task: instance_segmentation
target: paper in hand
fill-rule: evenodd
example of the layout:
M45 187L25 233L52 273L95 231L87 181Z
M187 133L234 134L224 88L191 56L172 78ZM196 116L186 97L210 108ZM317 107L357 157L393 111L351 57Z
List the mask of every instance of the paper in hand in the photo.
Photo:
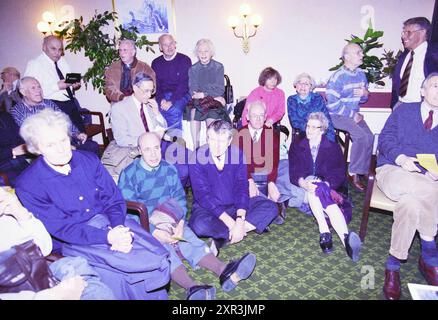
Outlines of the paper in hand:
M432 173L437 173L438 175L438 166L435 154L417 154L416 156L418 160L420 165L427 170Z

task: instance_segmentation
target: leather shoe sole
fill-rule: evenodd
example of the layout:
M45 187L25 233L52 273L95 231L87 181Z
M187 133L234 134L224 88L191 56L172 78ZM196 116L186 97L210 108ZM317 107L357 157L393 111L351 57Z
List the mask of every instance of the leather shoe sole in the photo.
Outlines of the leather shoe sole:
M231 262L229 265L231 266L229 270L226 268L220 278L221 286L224 291L228 292L234 289L238 285L231 280L231 276L235 273L239 279L239 281L247 279L252 273L255 267L256 263L256 257L254 253L249 253L244 255L241 259L235 262Z

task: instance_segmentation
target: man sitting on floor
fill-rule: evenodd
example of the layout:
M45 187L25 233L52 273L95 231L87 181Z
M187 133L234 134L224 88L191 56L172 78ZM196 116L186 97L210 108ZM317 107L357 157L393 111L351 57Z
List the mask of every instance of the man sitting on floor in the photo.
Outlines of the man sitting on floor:
M246 164L243 153L239 148L231 145L233 133L230 122L222 120L216 120L207 127L207 143L196 150L189 162L189 172L194 200L192 212L188 224L199 237L212 237L214 246L218 250L229 241L233 243L240 242L249 232L254 230L258 233L262 233L275 218L278 211L275 203L264 197L258 196L250 198Z
M238 260L227 264L218 259L209 249L204 242L197 237L189 227L185 225L186 207L186 200L184 190L178 177L178 173L175 167L161 158L160 138L154 133L141 134L138 141L138 146L141 158L136 160L125 169L121 173L118 185L125 199L144 203L148 210L151 230L152 235L161 242L170 253L171 279L187 291L187 299L191 300L206 299L214 299L216 290L212 285L198 285L189 275L181 259L185 258L194 269L198 265L214 272L220 279L221 286L224 291L229 291L235 288L238 282L249 277L255 268L256 258L254 254L250 253L244 255ZM160 213L163 217L159 218Z

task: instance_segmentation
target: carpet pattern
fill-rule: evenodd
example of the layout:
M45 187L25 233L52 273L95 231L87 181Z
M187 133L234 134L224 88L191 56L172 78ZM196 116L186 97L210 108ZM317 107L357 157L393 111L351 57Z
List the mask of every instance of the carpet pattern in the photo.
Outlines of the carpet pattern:
M319 233L314 219L293 208L288 208L286 222L282 225L271 225L271 232L258 235L252 232L241 242L221 249L219 257L225 261L238 258L248 251L257 255L257 264L253 275L245 281L240 282L236 289L227 293L221 290L218 278L210 271L203 269L193 270L186 264L190 275L198 282L214 285L217 289L217 299L230 300L354 300L373 300L384 299L382 291L385 265L390 243L392 215L378 212L370 212L368 231L359 262L355 263L348 257L337 234L332 230L334 249L331 254L323 254L319 246ZM408 282L427 284L417 268L420 247L418 235L413 242L407 263L402 264L401 272L402 290L402 299L411 299L407 285ZM358 233L362 211L363 194L352 191L354 205L352 221L349 225L349 229ZM185 299L185 291L172 282L169 293L169 299ZM190 192L188 198L189 207L192 201Z

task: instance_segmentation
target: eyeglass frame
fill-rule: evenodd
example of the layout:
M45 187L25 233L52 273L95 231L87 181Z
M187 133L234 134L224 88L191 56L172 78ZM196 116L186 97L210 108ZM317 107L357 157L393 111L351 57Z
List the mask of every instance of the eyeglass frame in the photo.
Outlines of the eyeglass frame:
M306 129L313 129L313 130L317 129L321 129L323 127L321 126L312 126L306 125Z
M145 95L148 94L152 96L155 92L155 89L143 89L136 85L135 85L141 93Z
M408 31L403 30L401 33L401 36L406 35L409 37L410 37L410 35L416 32L423 30L426 30L423 28L419 28L421 29L414 30L410 31L412 30L406 30Z

